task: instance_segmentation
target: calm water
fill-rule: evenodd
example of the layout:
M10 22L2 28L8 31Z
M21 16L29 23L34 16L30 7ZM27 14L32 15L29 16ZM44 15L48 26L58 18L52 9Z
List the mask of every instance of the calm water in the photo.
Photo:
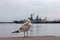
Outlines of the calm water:
M30 28L29 32L29 36L45 36L49 35L60 36L60 24L32 24L34 25ZM23 34L25 33L21 32L17 34L13 34L10 32L12 32L19 29L22 25L23 24L0 24L0 37L23 37L24 35Z

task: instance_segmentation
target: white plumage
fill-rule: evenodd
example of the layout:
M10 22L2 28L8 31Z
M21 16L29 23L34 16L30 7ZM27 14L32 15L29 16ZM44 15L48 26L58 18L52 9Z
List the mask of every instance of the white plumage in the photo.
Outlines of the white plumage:
M32 24L30 20L31 19L27 19L25 23L16 31L15 31L11 33L15 33L24 32L24 38L25 36L25 32L27 32L27 36L28 36L28 32Z

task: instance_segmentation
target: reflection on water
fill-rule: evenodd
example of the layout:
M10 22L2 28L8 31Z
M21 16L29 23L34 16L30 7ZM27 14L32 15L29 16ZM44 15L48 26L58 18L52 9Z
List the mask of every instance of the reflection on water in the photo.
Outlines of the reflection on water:
M29 32L29 36L45 36L49 35L60 36L60 30L59 32L60 28L60 24L32 24L34 25L30 28ZM17 34L13 34L10 32L12 32L19 29L22 25L23 24L0 24L0 37L23 37L24 35L23 34L25 33L21 32Z

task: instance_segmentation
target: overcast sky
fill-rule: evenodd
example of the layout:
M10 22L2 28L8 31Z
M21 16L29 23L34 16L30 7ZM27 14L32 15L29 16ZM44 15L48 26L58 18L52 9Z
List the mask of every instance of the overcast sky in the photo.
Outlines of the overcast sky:
M56 19L60 19L60 0L0 0L0 21L10 21L24 19L30 17L30 14L33 14L34 15L34 19L38 14L40 16L38 17L45 18L46 17L50 20Z

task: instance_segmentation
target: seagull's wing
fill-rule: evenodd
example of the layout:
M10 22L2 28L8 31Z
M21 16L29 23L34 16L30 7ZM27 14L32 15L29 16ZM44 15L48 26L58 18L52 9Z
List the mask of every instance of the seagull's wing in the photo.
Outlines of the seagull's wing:
M31 25L31 23L27 23L23 25L21 26L23 27L20 27L19 31L24 32L24 31L28 31L30 29Z

